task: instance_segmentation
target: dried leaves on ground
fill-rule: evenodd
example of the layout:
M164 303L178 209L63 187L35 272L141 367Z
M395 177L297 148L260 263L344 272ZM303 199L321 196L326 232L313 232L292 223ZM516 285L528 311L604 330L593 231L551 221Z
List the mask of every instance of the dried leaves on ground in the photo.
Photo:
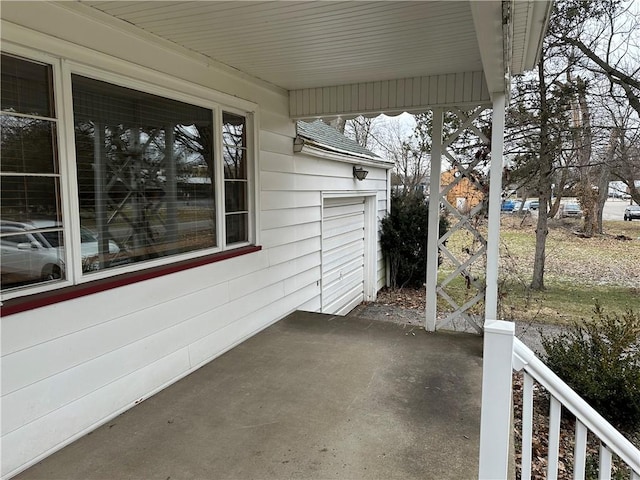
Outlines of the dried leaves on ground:
M378 292L376 303L384 305L395 306L407 309L414 309L424 311L426 304L426 295L424 287L420 289L410 288L396 289L384 288Z

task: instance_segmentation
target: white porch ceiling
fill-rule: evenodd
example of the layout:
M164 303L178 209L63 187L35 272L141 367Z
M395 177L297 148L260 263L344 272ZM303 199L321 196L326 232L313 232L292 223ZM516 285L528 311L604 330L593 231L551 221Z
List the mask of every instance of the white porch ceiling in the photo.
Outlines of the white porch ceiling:
M289 91L332 86L484 71L489 92L504 90L505 67L503 54L502 1L494 0L474 3L469 1L199 1L192 2L150 1L89 1L82 3L164 39ZM513 22L517 48L509 68L516 73L531 66L532 52L538 46L545 19L532 17L533 4L539 4L539 11L548 12L549 1L517 0L511 11L520 16Z

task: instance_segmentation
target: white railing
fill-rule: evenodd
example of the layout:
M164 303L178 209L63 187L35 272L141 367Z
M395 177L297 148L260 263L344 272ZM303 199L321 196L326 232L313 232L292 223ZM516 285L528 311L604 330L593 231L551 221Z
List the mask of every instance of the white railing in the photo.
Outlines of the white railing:
M587 434L589 430L600 440L599 459L599 480L611 479L612 454L616 454L629 469L631 480L640 480L640 451L545 365L531 350L515 337L513 322L487 321L485 325L479 473L480 480L507 480L511 424L512 370L523 371L522 458L521 479L527 480L531 479L533 418L533 392L534 380L544 387L550 394L549 432L548 437L547 480L557 480L558 472L561 410L563 406L576 417L573 474L573 479L584 479L587 461Z

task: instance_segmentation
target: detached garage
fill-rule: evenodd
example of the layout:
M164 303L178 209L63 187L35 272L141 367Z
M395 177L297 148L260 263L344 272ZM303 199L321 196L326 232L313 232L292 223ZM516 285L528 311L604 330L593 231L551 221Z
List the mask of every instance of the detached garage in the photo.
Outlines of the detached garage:
M336 178L336 189L330 188L322 191L321 312L326 313L344 315L364 300L374 300L377 290L385 284L384 261L378 247L378 220L386 215L389 204L389 171L393 165L349 139L330 126L318 120L312 123L298 122L297 127L296 149L300 151L299 155L306 155L331 161L337 164L327 163L327 172L335 171L336 177L350 168L353 174L353 188L340 190ZM371 188L370 180L383 177L387 179L385 190Z

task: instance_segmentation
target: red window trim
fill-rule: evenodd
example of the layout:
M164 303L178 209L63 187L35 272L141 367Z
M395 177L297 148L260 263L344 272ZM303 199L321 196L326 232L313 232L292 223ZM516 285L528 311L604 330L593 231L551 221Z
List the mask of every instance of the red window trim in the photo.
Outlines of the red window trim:
M62 288L47 292L39 293L11 299L4 301L0 311L2 317L89 295L174 273L201 266L256 252L261 250L262 246L247 246L198 258L183 261L135 272L128 273L77 285Z

